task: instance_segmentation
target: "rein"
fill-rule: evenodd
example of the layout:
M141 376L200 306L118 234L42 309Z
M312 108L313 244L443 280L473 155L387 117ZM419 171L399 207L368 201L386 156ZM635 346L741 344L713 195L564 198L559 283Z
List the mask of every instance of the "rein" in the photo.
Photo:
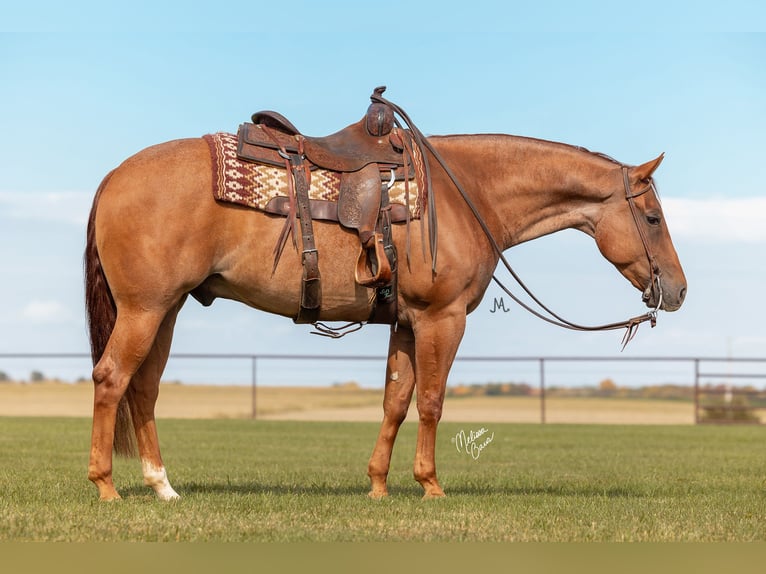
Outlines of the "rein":
M626 329L622 342L622 351L634 337L639 326L648 320L653 328L656 324L657 313L663 303L663 298L659 267L653 255L644 230L640 223L640 219L634 199L652 190L657 192L652 181L642 190L635 193L631 192L627 166L621 164L626 200L628 204L650 265L650 282L643 295L644 302L649 299L652 287L657 284L658 301L654 309L646 313L632 317L626 320L595 326L585 326L570 321L557 314L539 300L526 285L510 265L481 215L453 172L433 146L413 124L407 115L400 107L385 99L379 94L374 94L371 99L389 106L404 119L417 143L428 150L450 179L473 214L501 262L517 283L542 311L534 309L514 294L494 274L492 279L511 299L531 314L551 324L567 329L579 331L601 331ZM428 177L429 227L433 216L435 222L435 212L433 212L433 197L430 186L430 177ZM436 261L435 251L436 241L434 228L431 236L432 260L432 269L435 273ZM429 162L424 162L427 168Z

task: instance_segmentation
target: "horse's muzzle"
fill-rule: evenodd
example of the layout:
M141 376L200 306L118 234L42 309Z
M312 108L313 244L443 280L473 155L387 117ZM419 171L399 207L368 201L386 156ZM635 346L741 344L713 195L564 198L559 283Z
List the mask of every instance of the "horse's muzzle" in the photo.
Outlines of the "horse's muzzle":
M681 307L686 295L686 285L674 286L656 277L655 282L647 286L643 293L642 298L647 307L672 312L677 310Z

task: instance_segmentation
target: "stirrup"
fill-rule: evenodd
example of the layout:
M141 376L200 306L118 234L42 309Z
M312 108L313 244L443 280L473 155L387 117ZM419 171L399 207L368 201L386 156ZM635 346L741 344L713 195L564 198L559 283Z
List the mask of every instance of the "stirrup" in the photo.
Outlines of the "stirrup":
M355 273L355 278L356 282L363 286L373 288L386 285L391 282L392 272L390 264L384 248L382 233L375 232L371 238L362 246L357 262ZM370 257L374 249L374 260Z

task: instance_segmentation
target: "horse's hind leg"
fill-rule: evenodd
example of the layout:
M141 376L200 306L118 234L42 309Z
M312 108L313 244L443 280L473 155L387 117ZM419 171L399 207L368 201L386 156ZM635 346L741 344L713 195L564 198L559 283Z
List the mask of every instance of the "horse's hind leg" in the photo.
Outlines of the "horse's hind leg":
M158 330L166 315L166 309L156 311L134 308L119 308L115 325L103 354L93 370L94 390L94 408L92 438L88 477L97 486L101 500L111 500L121 498L114 486L112 476L112 452L115 436L115 428L118 406L130 384L131 379L138 370L151 350ZM118 440L118 445L126 442Z
M160 380L168 359L176 317L184 302L185 298L169 311L159 328L155 341L148 355L135 375L127 391L137 442L145 484L152 487L160 500L170 500L180 498L168 481L166 470L161 457L154 411L159 392Z
M400 326L396 331L392 331L390 336L384 399L384 417L368 468L368 473L371 483L370 498L381 498L387 495L387 479L393 447L399 429L407 414L415 384L414 362L415 342L412 330Z

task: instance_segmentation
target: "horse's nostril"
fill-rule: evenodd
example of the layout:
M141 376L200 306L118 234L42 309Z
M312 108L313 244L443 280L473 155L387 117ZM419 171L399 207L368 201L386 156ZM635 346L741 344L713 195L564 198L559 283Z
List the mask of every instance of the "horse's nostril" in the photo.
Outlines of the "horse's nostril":
M686 287L684 287L680 290L679 295L679 300L682 301L685 299L686 291Z

